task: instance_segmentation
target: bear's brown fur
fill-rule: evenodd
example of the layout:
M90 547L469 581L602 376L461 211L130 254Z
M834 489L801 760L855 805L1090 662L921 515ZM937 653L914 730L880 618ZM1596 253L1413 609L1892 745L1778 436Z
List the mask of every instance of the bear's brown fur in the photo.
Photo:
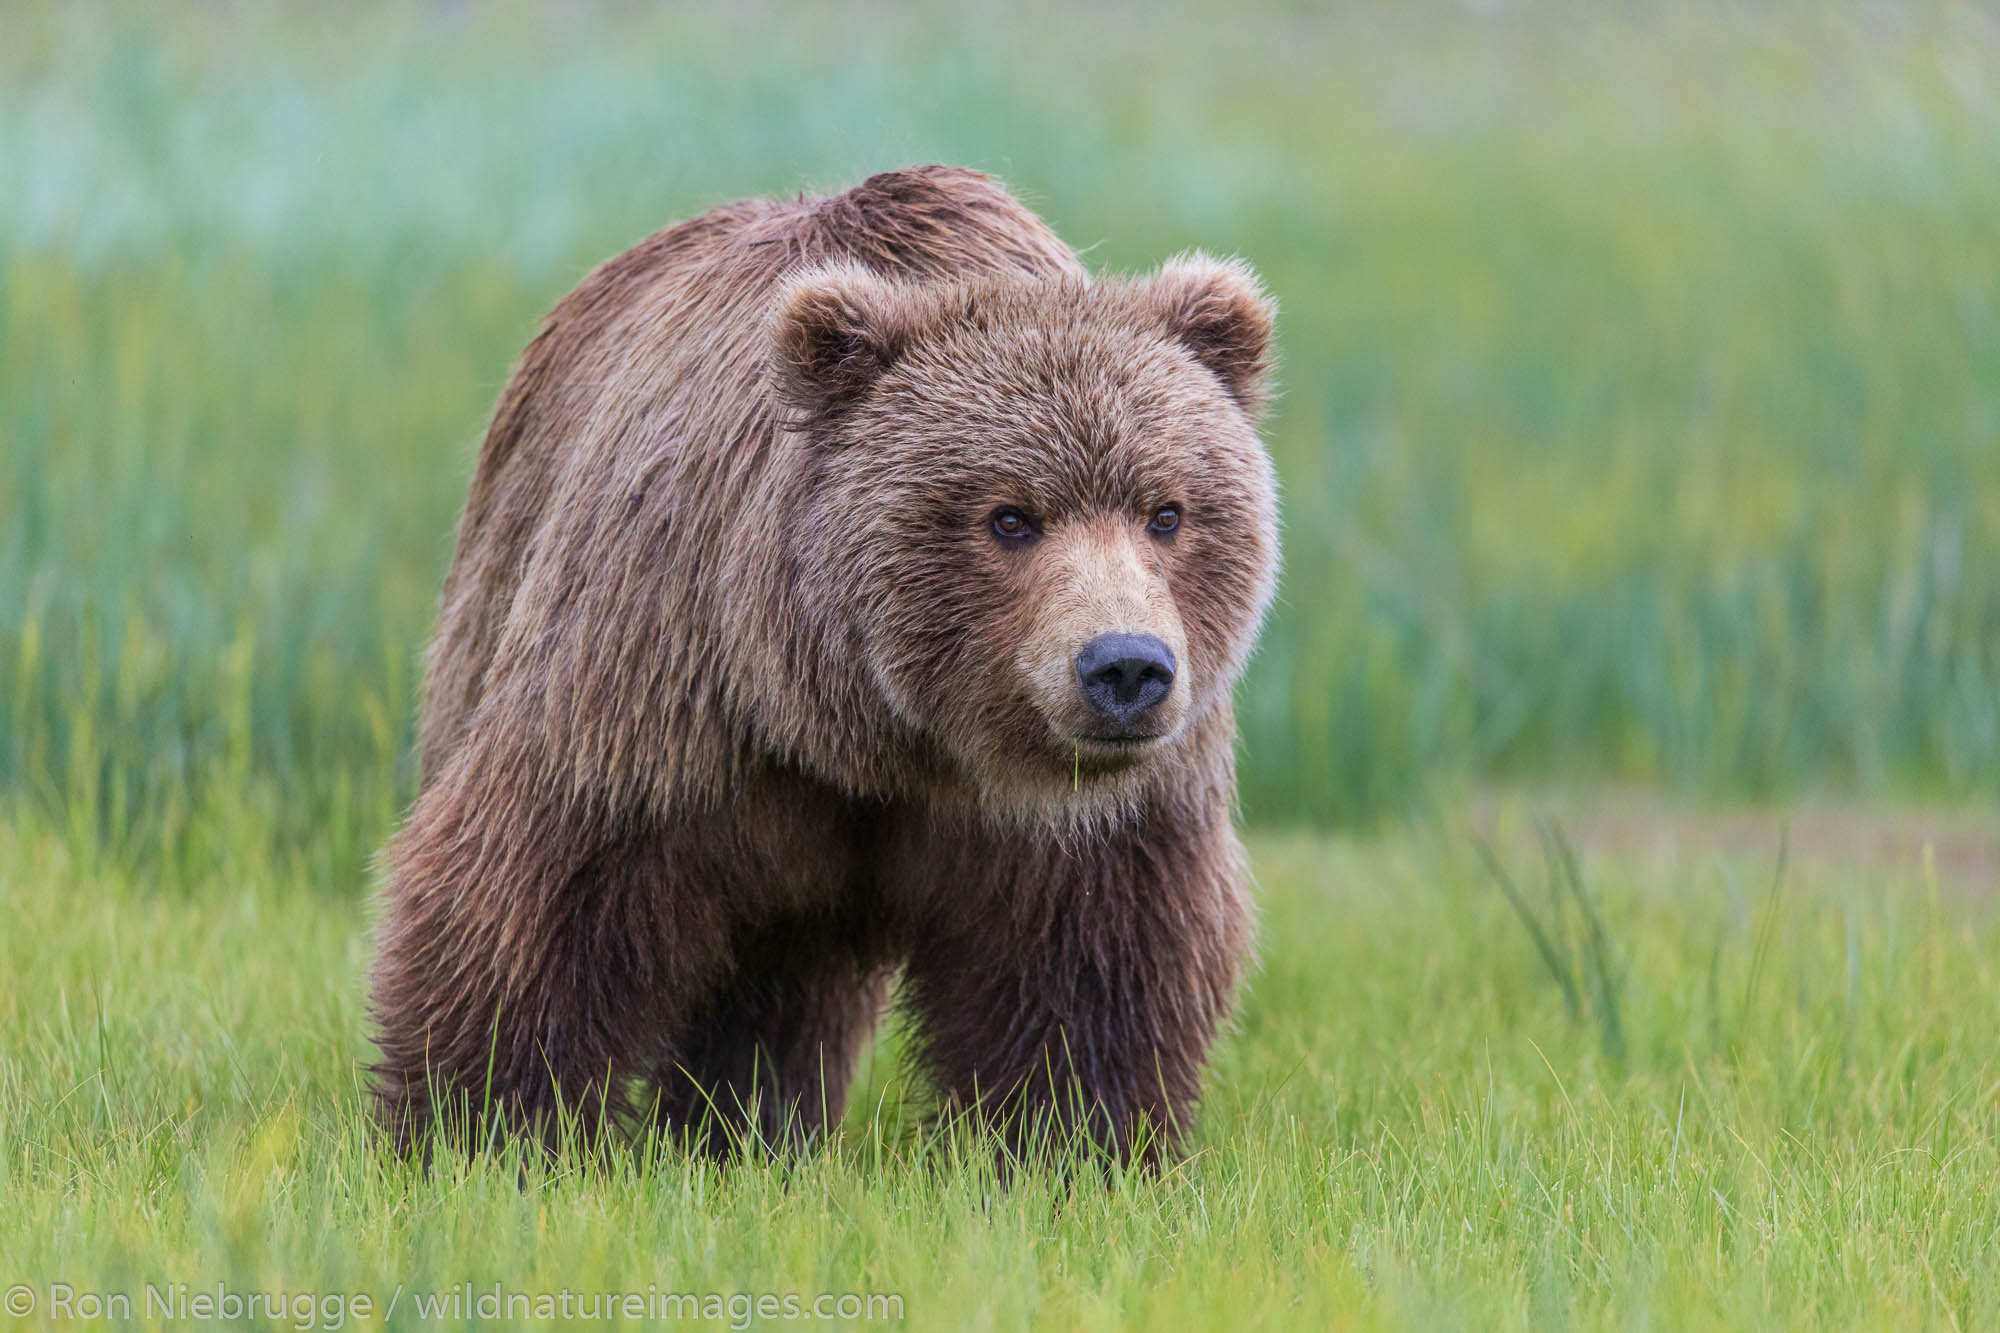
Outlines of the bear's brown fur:
M1082 1131L1116 1154L1170 1146L1187 1126L1208 1044L1225 1015L1251 936L1243 860L1233 831L1232 690L1271 592L1276 560L1274 482L1254 427L1266 372L1271 307L1246 268L1191 255L1142 280L1093 279L1047 227L986 176L936 167L887 173L828 199L733 204L661 232L599 268L557 306L502 392L472 483L425 680L421 791L392 848L372 986L379 1107L400 1143L488 1110L549 1139L567 1111L588 1131L641 1113L717 1152L743 1138L802 1143L839 1116L852 1066L898 969L921 1060L943 1096L1020 1142L1037 1127ZM1093 676L1083 650L1142 644Z

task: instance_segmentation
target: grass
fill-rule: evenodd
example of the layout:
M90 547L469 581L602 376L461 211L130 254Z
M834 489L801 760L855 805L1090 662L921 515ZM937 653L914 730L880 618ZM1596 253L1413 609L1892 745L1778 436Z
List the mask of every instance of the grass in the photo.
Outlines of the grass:
M1470 781L1597 775L1709 796L1787 797L1819 789L1960 799L2000 785L2000 324L2000 45L1975 9L1687 8L1651 16L1553 9L1493 15L1396 7L1318 19L1271 4L1216 27L1194 10L1052 9L1017 24L966 11L642 15L568 7L206 11L165 23L141 8L21 9L0 18L0 785L95 823L98 853L138 867L201 862L190 804L242 799L243 779L275 789L273 854L323 856L332 882L354 884L404 785L415 670L483 416L538 317L589 265L663 223L740 194L837 185L889 164L942 158L1002 172L1100 265L1140 268L1192 244L1246 254L1281 299L1284 395L1269 433L1285 484L1287 582L1243 702L1245 806L1260 823L1351 825L1412 808Z
M1262 970L1217 1061L1191 1159L1164 1177L1029 1174L998 1188L980 1144L928 1131L894 1048L874 1056L840 1137L807 1160L718 1170L648 1146L552 1171L500 1157L416 1174L384 1159L367 1134L360 1094L362 912L321 892L308 867L219 875L178 892L77 867L60 832L17 820L0 829L0 966L14 981L0 999L0 1280L143 1295L144 1285L373 1294L377 1317L401 1283L400 1326L417 1327L412 1292L505 1290L897 1295L911 1327L1043 1327L1991 1327L2000 1317L2000 1085L1989 1020L2000 1000L2000 924L1989 876L2000 838L1984 815L1968 821L1985 876L1908 838L1869 858L1800 846L1777 881L1779 821L1758 820L1754 845L1734 847L1696 833L1632 846L1582 833L1573 852L1578 886L1601 933L1622 1036L1611 1045L1594 994L1571 1006L1457 821L1392 835L1263 837L1253 843L1265 918ZM1544 858L1519 802L1481 817L1495 857L1538 913ZM1587 933L1572 907L1566 949Z

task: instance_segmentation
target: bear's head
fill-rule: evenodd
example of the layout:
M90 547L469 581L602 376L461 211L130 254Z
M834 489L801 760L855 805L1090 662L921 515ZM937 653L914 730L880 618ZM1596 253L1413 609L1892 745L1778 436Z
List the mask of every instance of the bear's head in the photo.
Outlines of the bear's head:
M1000 278L961 284L906 284L845 263L795 275L777 299L771 334L775 380L804 469L799 541L843 624L855 659L903 728L928 738L984 801L1030 810L1098 808L1171 767L1230 695L1272 594L1277 564L1275 479L1256 430L1268 372L1273 306L1246 265L1191 254L1142 279Z

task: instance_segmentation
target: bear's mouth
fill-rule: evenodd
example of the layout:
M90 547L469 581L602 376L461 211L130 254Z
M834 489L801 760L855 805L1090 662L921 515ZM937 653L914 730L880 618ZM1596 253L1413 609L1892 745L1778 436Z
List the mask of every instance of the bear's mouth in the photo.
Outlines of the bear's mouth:
M1083 775L1117 772L1137 764L1159 745L1165 736L1155 734L1133 735L1079 735L1072 739L1073 761Z

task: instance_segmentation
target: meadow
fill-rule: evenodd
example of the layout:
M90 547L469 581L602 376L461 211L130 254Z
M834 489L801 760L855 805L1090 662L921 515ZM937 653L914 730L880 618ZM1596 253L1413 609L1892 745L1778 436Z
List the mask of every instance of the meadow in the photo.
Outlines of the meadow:
M2000 1073L1995 1064L2000 668L2000 27L1980 6L1680 6L1658 13L1563 6L1145 7L1111 4L1028 10L537 6L7 7L0 26L0 975L0 1281L108 1290L156 1279L335 1290L427 1285L900 1293L915 1326L1988 1326L2000 1320ZM1283 392L1267 433L1284 482L1286 581L1241 701L1243 798L1265 913L1264 964L1219 1061L1193 1159L1166 1177L995 1183L978 1148L927 1128L888 1038L841 1138L808 1162L719 1172L652 1150L552 1171L497 1160L412 1178L372 1151L357 1100L370 861L409 795L417 668L484 413L541 313L592 264L667 222L744 194L837 188L883 167L935 159L1000 174L1101 268L1139 270L1191 245L1246 256L1279 298ZM1546 809L1576 838L1574 879L1537 836Z
M378 1320L401 1288L394 1327L430 1328L419 1302L469 1282L479 1293L649 1293L898 1297L900 1318L847 1322L925 1328L1986 1328L2000 1318L2000 1084L1991 1017L2000 1001L2000 915L1991 891L2000 845L1987 818L1904 817L1869 854L1850 841L1779 861L1780 838L1625 837L1611 820L1571 820L1582 898L1551 898L1528 804L1503 801L1480 824L1577 991L1575 1009L1485 868L1465 825L1419 826L1395 835L1262 835L1253 840L1266 925L1263 967L1216 1065L1190 1158L1159 1178L1093 1170L995 1177L985 1145L932 1128L887 1036L832 1144L803 1161L713 1167L652 1146L553 1167L504 1154L417 1173L384 1158L361 1112L363 942L351 901L329 897L310 869L217 873L184 896L71 862L59 838L0 831L0 969L0 1287L28 1282L49 1328L51 1289L128 1294L143 1325L145 1287L370 1296ZM728 1308L699 1327L784 1326L784 1319L733 1319Z

